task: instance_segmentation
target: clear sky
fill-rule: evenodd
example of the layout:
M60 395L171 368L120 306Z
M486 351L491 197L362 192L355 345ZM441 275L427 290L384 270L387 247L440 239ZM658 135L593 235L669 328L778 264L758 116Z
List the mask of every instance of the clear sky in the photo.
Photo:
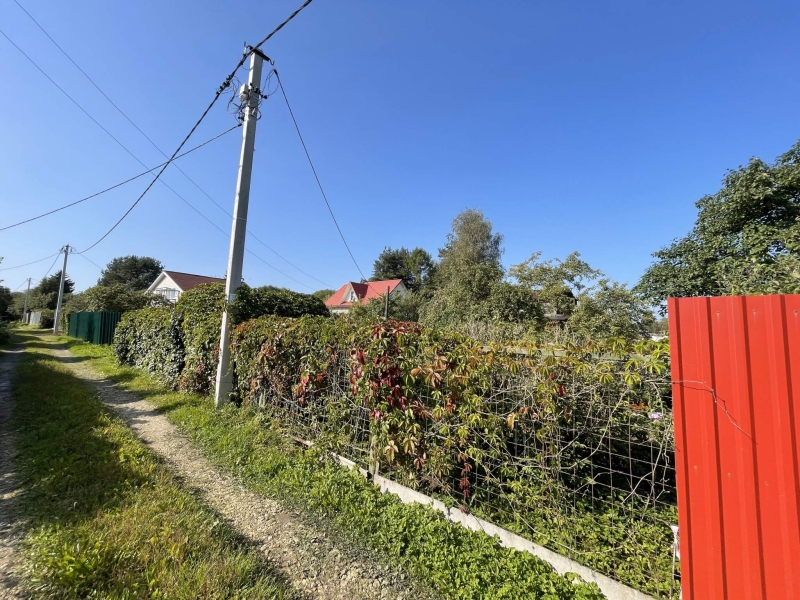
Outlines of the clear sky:
M327 194L363 271L369 276L374 258L386 246L422 246L435 256L456 214L466 207L481 208L505 237L505 265L517 264L539 249L550 259L578 250L592 266L623 282L635 283L659 247L688 231L695 218L694 201L717 190L725 171L757 156L771 161L800 138L800 6L798 2L489 1L443 0L316 0L264 48L278 68ZM19 0L51 35L162 149L170 154L199 116L247 43L257 42L301 3L297 0L276 0L246 4L204 0L139 0L135 2ZM56 89L5 38L0 37L0 227L88 195L142 171L142 167ZM249 227L262 241L328 286L305 276L250 238L247 247L302 285L247 254L244 277L251 285L273 284L308 291L359 279L324 206L280 95L266 100L258 127ZM229 239L158 183L122 225L86 256L101 266L117 255L152 255L174 270L223 276ZM66 242L81 250L93 242L117 220L147 184L143 178L67 211L0 233L1 269L54 254ZM91 114L150 168L164 158L97 92L11 0L0 1L0 28ZM182 168L219 203L232 210L240 140L239 130L180 161ZM227 233L231 221L179 172L169 169L164 180ZM191 140L190 147L230 127L235 121L220 102ZM68 271L81 290L95 283L100 271L81 256L72 256ZM12 290L30 275L37 282L51 260L0 274Z

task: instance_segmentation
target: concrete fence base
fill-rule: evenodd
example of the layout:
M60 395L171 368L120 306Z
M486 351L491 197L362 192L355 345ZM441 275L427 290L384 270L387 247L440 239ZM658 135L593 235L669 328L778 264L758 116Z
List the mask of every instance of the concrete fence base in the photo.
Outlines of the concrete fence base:
M575 573L588 582L595 583L609 600L654 600L652 597L627 586L557 553L489 522L463 512L456 508L449 508L442 502L379 475L374 475L372 479L382 492L396 494L403 503L417 503L431 507L440 512L451 522L458 523L471 530L485 533L490 536L499 538L499 542L502 546L533 554L551 565L557 573L563 575L567 573ZM350 469L355 469L366 478L371 477L366 470L357 466L354 462L337 455L333 456L340 464ZM307 441L302 443L310 445Z

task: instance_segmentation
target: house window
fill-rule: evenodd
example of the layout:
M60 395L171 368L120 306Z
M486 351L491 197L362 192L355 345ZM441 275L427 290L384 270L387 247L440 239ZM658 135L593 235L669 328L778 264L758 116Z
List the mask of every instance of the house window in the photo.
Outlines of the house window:
M171 301L176 301L179 295L179 290L172 288L159 288L154 291L163 296L167 299Z

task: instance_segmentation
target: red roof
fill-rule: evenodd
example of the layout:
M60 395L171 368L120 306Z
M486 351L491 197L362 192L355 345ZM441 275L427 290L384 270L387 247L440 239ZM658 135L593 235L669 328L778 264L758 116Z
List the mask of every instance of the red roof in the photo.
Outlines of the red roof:
M212 283L225 283L225 279L223 279L173 271L164 271L177 285L184 292L194 288L200 285Z
M390 293L394 292L398 285L402 283L402 279L393 279L395 280L375 281L359 283L355 282L349 282L345 284L338 290L325 302L326 306L330 308L339 307L349 307L354 303L342 301L351 287L359 301L370 300L385 295L388 286Z

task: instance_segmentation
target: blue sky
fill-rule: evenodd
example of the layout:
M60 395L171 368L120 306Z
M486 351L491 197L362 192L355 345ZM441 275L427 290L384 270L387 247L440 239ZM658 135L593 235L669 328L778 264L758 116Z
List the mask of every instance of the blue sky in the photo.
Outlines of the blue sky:
M725 171L758 156L771 161L800 138L800 77L800 4L793 2L579 2L371 0L316 0L264 48L278 68L327 194L364 273L384 246L423 246L435 256L456 214L466 207L481 208L505 237L505 265L517 264L539 249L549 259L578 250L591 265L622 282L635 283L659 247L686 233L695 219L694 201L717 190ZM218 1L19 1L157 144L171 154L241 55L242 44L258 41L297 6L300 0L277 0L244 6ZM0 227L53 208L138 174L143 168L46 80L13 46L0 36ZM265 102L259 127L248 228L283 256L332 288L358 277L320 197L282 99L277 94ZM170 269L221 276L226 268L228 239L158 183L122 225L86 256L101 266L117 255L154 255ZM144 178L74 208L0 234L0 252L6 268L55 253L65 243L84 249L108 229L147 185ZM104 126L150 167L164 159L68 62L12 0L0 1L0 28ZM238 131L180 161L181 167L221 205L232 208L240 140ZM252 285L274 284L306 292L323 287L250 238L247 246L296 282L247 254L243 276ZM219 227L229 232L230 220L177 171L169 169L164 179ZM188 146L203 141L235 124L221 102L206 119ZM76 255L67 269L80 290L95 283L100 270ZM41 278L51 261L0 273L12 290L27 277Z

